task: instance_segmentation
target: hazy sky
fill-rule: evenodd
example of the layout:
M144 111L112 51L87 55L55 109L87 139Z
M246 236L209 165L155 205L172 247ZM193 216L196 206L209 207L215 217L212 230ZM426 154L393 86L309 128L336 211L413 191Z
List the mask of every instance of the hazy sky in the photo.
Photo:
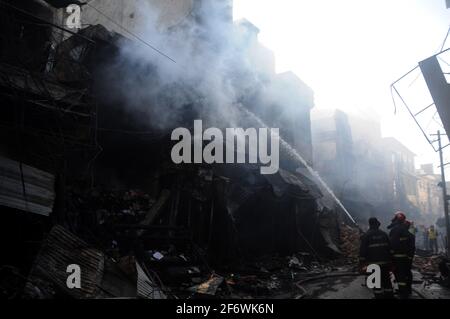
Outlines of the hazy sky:
M418 62L438 52L443 42L450 23L450 10L446 9L444 0L253 0L234 0L235 19L246 18L260 28L260 41L276 53L277 72L292 70L315 90L316 108L335 108L373 118L377 117L381 119L383 136L395 136L417 154L416 163L437 162L438 158L404 108L400 106L395 116L390 90L390 84L418 64ZM419 92L412 85L412 91ZM446 47L450 46L449 40Z

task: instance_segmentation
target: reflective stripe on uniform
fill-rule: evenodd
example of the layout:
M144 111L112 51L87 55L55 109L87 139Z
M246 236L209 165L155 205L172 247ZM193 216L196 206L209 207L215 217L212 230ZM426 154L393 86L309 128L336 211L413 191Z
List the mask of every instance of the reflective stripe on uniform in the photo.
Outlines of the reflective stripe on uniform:
M373 290L374 294L384 294L384 292L380 289L375 289Z
M397 282L399 286L407 286L407 283L405 282Z
M393 257L400 258L408 257L408 255L406 254L394 254Z
M400 241L404 241L409 240L409 237L400 237Z
M380 243L378 244L372 244L367 247L371 248L380 247L385 247L389 245L386 243Z

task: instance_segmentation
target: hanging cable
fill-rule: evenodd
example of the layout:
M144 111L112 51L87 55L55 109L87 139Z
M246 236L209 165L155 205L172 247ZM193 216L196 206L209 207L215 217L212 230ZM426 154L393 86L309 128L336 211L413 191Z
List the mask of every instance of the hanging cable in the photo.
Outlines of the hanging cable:
M132 36L139 41L158 53L168 59L174 63L178 63L176 61L146 41L139 36L130 31L126 28L104 13L100 10L93 6L89 3L85 4L91 8L104 17L112 23L120 28L127 33Z
M440 50L441 52L443 51L448 38L450 33L450 26L447 32L446 36Z

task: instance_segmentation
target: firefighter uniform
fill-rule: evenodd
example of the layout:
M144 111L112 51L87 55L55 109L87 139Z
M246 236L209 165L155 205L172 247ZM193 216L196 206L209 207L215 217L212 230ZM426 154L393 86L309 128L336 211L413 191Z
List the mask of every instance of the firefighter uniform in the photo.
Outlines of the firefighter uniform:
M377 228L370 227L372 228L365 234L361 237L360 254L360 263L364 265L376 264L380 266L381 272L381 289L376 288L373 290L376 298L391 298L393 295L393 290L390 278L390 272L392 264L391 250L389 238L387 234Z
M400 297L406 297L412 293L412 262L415 251L415 236L409 232L409 224L405 221L394 221L390 228L391 230L389 235L391 244L394 264L394 272L399 290Z
M437 236L437 232L433 225L431 226L428 231L429 249L434 253L438 253Z

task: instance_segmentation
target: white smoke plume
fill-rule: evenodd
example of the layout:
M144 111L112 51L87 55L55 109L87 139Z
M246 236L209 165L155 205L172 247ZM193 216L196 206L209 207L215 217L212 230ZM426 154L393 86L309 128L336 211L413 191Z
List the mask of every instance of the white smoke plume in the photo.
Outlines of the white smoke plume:
M109 93L112 99L120 95L132 115L137 115L134 120L143 120L158 128L172 128L180 123L184 108L190 107L206 121L213 125L220 127L234 126L239 117L236 109L232 107L244 95L250 93L258 84L258 77L252 68L246 50L248 46L248 38L243 32L237 32L232 20L227 14L229 1L197 1L193 12L179 25L164 31L158 27L158 12L146 1L141 0L138 14L142 15L138 21L145 21L145 24L137 26L136 34L142 41L120 41L120 54L113 65L108 68L108 83L114 82ZM150 44L171 58L166 57L144 44L143 41Z

